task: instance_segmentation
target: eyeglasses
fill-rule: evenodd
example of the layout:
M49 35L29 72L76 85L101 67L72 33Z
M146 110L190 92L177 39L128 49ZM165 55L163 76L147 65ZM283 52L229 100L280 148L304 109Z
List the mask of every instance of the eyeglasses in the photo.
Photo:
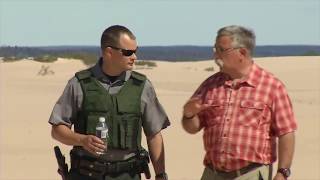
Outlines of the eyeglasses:
M213 48L213 52L215 53L219 53L222 54L227 52L230 51L241 48L243 47L232 47L224 49L224 48L218 46L214 46Z
M122 55L126 56L130 56L135 53L137 52L138 48L137 48L134 50L129 50L116 47L112 46L107 46L113 49L120 50L122 54Z

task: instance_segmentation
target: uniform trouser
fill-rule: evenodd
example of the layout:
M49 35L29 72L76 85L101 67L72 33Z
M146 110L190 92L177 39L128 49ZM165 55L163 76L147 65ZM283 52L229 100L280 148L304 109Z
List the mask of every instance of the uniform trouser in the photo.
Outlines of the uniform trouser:
M88 176L84 176L80 174L76 171L72 170L71 169L67 180L139 180L141 179L141 175L139 174L132 175L128 173L124 173L117 175L106 175L105 178L100 179L90 178Z
M255 169L247 173L235 178L232 179L236 180L271 180L272 178L272 165L262 165L262 166ZM229 178L227 178L219 175L218 173L211 169L207 167L206 167L202 175L201 180L232 180Z

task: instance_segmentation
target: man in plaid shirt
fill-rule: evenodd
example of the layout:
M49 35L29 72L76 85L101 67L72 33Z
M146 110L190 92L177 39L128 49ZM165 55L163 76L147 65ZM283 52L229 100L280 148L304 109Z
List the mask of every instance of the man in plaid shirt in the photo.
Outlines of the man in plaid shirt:
M253 62L252 56L255 45L255 36L254 32L246 28L239 26L227 26L219 30L217 35L215 44L213 49L215 58L215 62L219 65L221 71L216 73L203 82L188 102L184 105L182 122L183 128L189 133L193 134L198 132L203 128L203 140L206 153L204 160L205 169L202 176L201 180L227 180L231 179L246 180L258 180L262 179L266 180L272 178L272 163L276 161L277 156L276 149L276 138L278 138L278 167L277 172L273 179L278 180L287 179L290 175L290 168L293 157L295 137L294 133L297 128L297 124L293 112L292 105L285 88L284 84L272 74L263 69Z

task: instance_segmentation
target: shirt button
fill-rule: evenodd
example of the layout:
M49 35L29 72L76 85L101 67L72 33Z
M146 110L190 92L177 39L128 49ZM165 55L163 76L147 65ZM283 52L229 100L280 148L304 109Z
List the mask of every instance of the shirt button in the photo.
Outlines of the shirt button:
M227 137L227 135L225 134L222 136Z

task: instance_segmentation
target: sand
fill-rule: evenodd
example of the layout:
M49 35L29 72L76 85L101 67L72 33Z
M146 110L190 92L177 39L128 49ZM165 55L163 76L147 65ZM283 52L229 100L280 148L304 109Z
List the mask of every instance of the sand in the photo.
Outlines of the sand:
M28 60L9 63L0 62L0 99L1 103L0 114L0 180L54 180L61 179L56 172L57 166L53 151L53 145L59 145L68 159L70 147L64 145L52 139L50 133L51 127L47 122L53 107L63 90L68 80L73 76L76 71L87 68L81 61L60 59L55 63L41 63ZM202 142L202 132L195 135L188 134L182 129L180 120L182 112L182 106L202 81L219 69L212 60L198 62L156 62L157 68L137 68L139 72L146 74L154 85L160 101L163 105L171 121L172 125L162 133L165 140L166 158L166 167L170 180L186 180L200 179L203 169L202 161L204 153ZM274 74L285 83L292 100L298 125L295 155L292 167L292 179L303 180L320 180L320 174L320 75L320 56L316 57L290 57L258 58L254 61ZM46 75L39 75L40 68L48 67ZM215 71L205 71L208 67L213 67Z

